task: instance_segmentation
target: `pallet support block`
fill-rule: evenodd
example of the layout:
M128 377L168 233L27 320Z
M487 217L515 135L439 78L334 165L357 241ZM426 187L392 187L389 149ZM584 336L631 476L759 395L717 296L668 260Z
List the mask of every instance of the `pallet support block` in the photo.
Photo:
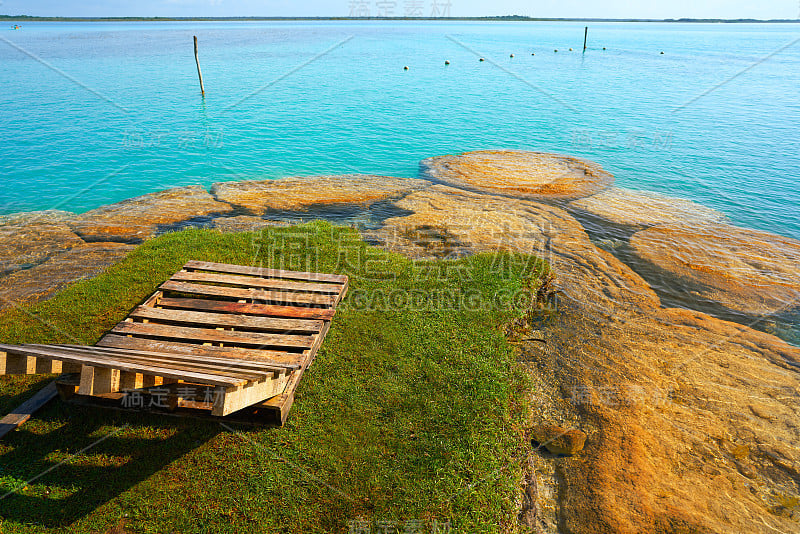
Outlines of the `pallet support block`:
M285 389L289 374L282 374L277 378L260 382L251 382L244 386L227 388L227 389L217 388L221 393L220 397L215 398L212 411L212 416L225 416L249 406L256 404L266 398L277 395Z
M91 396L117 392L120 392L120 371L116 369L86 366L83 366L81 373L80 384L78 392L81 395Z
M28 375L37 373L37 357L10 354L4 352L0 352L0 375Z

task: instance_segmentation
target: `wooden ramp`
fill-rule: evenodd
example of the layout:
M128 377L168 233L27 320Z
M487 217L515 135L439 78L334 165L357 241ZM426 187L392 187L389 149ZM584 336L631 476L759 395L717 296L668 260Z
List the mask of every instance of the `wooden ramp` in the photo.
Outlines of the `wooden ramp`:
M191 261L92 347L69 345L0 345L0 374L73 373L56 382L63 398L77 395L84 399L117 399L126 408L203 410L214 416L226 416L249 406L274 412L281 424L286 420L296 389L305 370L310 366L326 335L337 306L348 290L348 277L338 275L287 271L196 261Z

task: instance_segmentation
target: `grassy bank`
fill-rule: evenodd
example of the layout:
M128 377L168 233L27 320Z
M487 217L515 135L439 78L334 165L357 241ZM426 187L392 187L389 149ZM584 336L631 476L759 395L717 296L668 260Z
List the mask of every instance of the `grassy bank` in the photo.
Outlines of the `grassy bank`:
M383 532L377 527L394 525L398 532L431 532L449 523L452 532L514 532L518 489L526 380L501 327L525 313L545 267L534 258L510 255L483 255L454 261L416 262L365 245L354 231L319 223L290 228L269 230L255 234L227 234L198 230L169 234L148 242L100 277L73 285L48 302L0 315L0 341L93 343L188 259L194 259L346 274L351 277L351 293L340 308L324 346L301 385L291 417L284 428L225 427L213 422L84 408L53 402L23 427L0 441L0 492L25 487L0 501L1 532L76 532L346 532L369 523L372 532ZM41 377L0 377L0 410L6 413L48 380ZM29 484L23 483L61 462L65 462Z

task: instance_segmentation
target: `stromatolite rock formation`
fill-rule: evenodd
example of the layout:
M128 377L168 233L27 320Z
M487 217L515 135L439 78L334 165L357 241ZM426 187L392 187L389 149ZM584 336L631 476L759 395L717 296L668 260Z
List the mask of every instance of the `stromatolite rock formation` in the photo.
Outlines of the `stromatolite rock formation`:
M35 265L47 259L51 255L84 243L70 228L67 224L75 215L67 212L51 210L52 211L26 212L0 217L0 275L8 273Z
M627 226L641 229L660 224L681 223L690 223L723 222L726 218L723 213L686 199L672 197L653 192L612 187L597 194L570 202L569 208L578 212L587 214L608 223L621 226Z
M75 232L87 241L105 241L138 242L152 237L162 229L195 218L229 212L233 209L230 205L216 201L202 186L187 186L174 188L130 199L114 204L104 206L77 216L71 224Z
M631 247L638 257L677 279L681 287L691 288L703 298L718 302L730 309L752 315L771 314L800 306L800 241L765 232L723 224L709 224L695 225L683 223L657 226L634 234L631 239Z
M534 372L553 385L539 389L541 396L560 391L560 399L546 398L533 405L567 406L560 419L580 422L580 427L592 436L579 456L536 460L555 463L548 483L558 504L542 502L538 509L554 511L553 523L570 532L795 532L800 524L800 507L794 498L800 490L800 423L800 350L772 336L695 311L662 308L649 286L628 266L593 245L577 221L561 209L528 201L471 193L436 184L396 202L396 206L414 213L386 220L386 226L369 237L412 257L444 256L493 250L509 250L536 254L550 260L562 291L557 319L543 327L547 343L531 342L528 349Z
M53 255L45 262L29 269L19 271L0 279L0 311L17 304L38 302L52 296L55 292L80 279L93 277L125 257L136 246L117 243L86 243Z
M571 200L595 194L610 186L614 180L613 176L596 163L567 156L525 151L491 150L436 157L423 160L421 164L424 175L432 180L471 190L532 200Z
M431 184L423 180L369 175L343 175L335 176L292 177L275 180L231 182L215 183L210 190L218 200L245 208L257 214L263 214L268 211L290 211L303 210L314 205L355 204L368 205L381 201L397 198L412 191L421 189Z
M643 279L609 253L594 246L580 224L563 209L529 201L473 193L441 185L435 185L427 189L413 193L394 204L398 207L414 213L406 216L387 219L381 229L367 236L391 249L416 257L426 257L503 250L535 255L549 261L556 272L560 285L568 289L570 298L592 307L610 310L606 302L613 302L617 307L627 303L647 308L659 306L659 299Z

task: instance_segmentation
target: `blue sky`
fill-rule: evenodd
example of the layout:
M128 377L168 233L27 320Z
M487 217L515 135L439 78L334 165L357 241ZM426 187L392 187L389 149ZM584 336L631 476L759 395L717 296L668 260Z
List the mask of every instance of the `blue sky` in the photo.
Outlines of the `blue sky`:
M544 17L672 18L800 18L800 0L665 0L660 2L619 0L350 0L86 0L0 0L0 14L22 14L46 16L348 16L355 8L375 16L381 9L391 15L403 16L412 11L428 16L448 13L452 16L481 16L514 14Z

